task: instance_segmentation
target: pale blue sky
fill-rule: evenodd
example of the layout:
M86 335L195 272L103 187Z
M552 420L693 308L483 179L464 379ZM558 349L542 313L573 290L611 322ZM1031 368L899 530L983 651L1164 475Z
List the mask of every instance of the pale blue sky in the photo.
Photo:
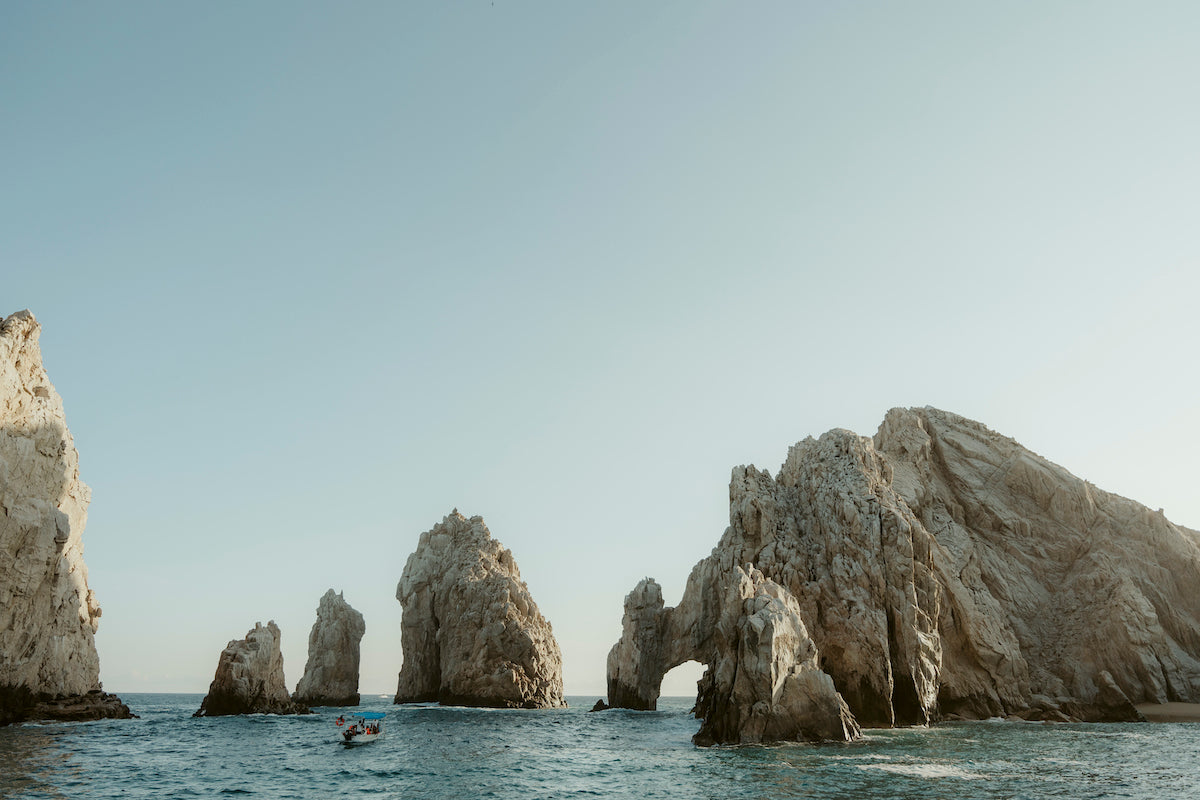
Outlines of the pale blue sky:
M727 522L727 480L734 464L777 469L792 442L840 426L871 435L889 406L933 404L980 420L1096 483L1200 528L1194 460L1200 426L1197 293L1200 288L1200 6L1194 3L494 3L4 3L0 15L0 315L30 307L42 322L45 363L62 397L94 498L85 540L91 579L105 612L97 639L106 689L206 691L221 648L262 619L281 624L289 688L300 678L318 597L332 585L366 616L362 689L391 694L400 662L397 579L419 535L453 508L483 517L515 558L563 647L568 694L603 694L605 653L619 635L622 596L644 575L656 576L674 604L691 566L713 546ZM673 678L666 693L690 693L689 678Z

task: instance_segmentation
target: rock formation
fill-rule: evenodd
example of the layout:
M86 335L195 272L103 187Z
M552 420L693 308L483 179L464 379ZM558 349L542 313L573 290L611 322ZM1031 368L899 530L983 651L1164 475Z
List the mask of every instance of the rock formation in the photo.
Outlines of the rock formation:
M521 577L511 552L491 537L482 517L465 518L456 511L420 537L418 546L407 562L395 594L403 607L402 636L403 661L395 703L436 701L448 705L526 708L564 707L560 652L549 622L541 615Z
M230 641L220 655L214 678L200 708L193 716L219 716L256 713L295 714L311 713L306 707L291 700L286 689L280 645L280 630L272 619L265 627L258 622L243 640Z
M698 712L734 641L712 648L718 634L711 605L738 565L750 565L780 587L779 603L795 600L800 619L817 650L816 668L828 675L859 723L874 726L1011 715L1034 719L1129 720L1140 718L1134 703L1200 700L1200 535L1128 499L1104 492L978 423L935 408L890 410L874 439L838 429L793 445L777 477L748 466L734 469L730 489L730 525L711 555L694 568L678 608L662 608L661 593L644 580L627 599L623 636L609 655L609 699L617 706L653 708L663 673L684 660L708 653ZM738 741L741 733L715 736L716 741Z
M308 656L304 673L293 695L293 701L310 706L346 706L359 704L360 643L366 629L363 616L348 604L341 593L335 593L331 587L319 602L316 621L309 635Z
M0 725L27 719L90 719L132 716L117 697L102 693L94 637L102 610L88 585L82 538L91 491L79 478L78 454L65 422L62 400L46 376L39 346L40 326L29 311L20 311L0 322L0 551L5 554L0 560Z

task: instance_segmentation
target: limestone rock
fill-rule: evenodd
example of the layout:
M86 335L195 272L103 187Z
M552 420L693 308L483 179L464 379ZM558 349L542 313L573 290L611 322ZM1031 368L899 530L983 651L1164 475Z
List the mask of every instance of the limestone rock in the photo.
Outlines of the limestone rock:
M265 627L258 622L243 640L230 641L220 655L214 678L200 708L193 716L219 716L256 713L296 714L310 713L306 707L291 700L286 689L280 645L280 630L272 619Z
M784 588L750 565L730 567L717 560L704 560L692 571L683 601L678 608L664 608L659 585L652 579L643 579L626 598L622 638L608 656L608 701L615 707L655 709L664 673L689 659L707 664L693 712L704 721L694 742L703 745L784 740L847 741L859 738L859 729L832 680L818 665L818 651L805 627L796 599Z
M607 686L609 703L614 707L642 710L654 710L659 696L662 676L671 668L689 659L685 657L674 663L666 651L668 637L673 643L676 638L673 631L669 633L671 609L664 610L664 603L660 586L653 578L644 578L625 598L621 638L609 653L607 663Z
M0 559L0 725L29 718L80 719L132 716L118 698L100 692L99 660L93 639L102 610L88 584L82 539L91 491L79 478L79 457L66 424L62 401L46 375L39 346L40 326L28 310L14 313L0 323L0 551L6 555Z
M709 644L708 667L700 682L695 714L704 721L694 740L701 745L720 743L750 743L787 740L848 741L859 738L859 728L829 675L818 667L818 652L804 625L797 602L788 591L749 565L744 569L737 567L728 578Z
M395 594L403 607L401 638L403 657L395 703L437 701L449 705L534 708L564 707L560 651L548 621L542 616L523 581L510 551L492 538L481 517L465 518L456 511L421 536L416 551L409 557Z
M920 724L937 719L1020 715L1040 719L1136 720L1134 705L1144 702L1200 701L1200 536L1132 501L1102 491L980 424L934 408L891 410L873 440L839 429L794 445L776 477L748 466L734 469L730 487L730 525L711 555L695 566L679 607L656 610L653 597L634 600L633 628L628 600L624 632L609 658L610 703L652 708L662 676L685 652L698 652L715 631L709 607L730 569L747 563L789 592L827 673L859 722L868 725ZM730 638L717 654L735 646Z
M360 643L366 629L363 616L348 604L341 593L335 593L332 588L320 599L316 621L309 635L308 656L304 673L293 695L293 701L310 706L339 706L358 705L360 700L358 689L360 670Z

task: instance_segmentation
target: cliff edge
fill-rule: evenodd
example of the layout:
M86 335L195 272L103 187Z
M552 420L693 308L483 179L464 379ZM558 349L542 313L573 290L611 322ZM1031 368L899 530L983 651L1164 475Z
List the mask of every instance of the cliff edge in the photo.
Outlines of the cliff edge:
M99 661L94 640L102 609L88 584L82 539L91 491L79 478L79 457L66 424L62 401L45 372L39 345L40 326L30 311L19 311L0 322L0 551L8 556L0 560L0 725L28 719L76 720L131 717L129 710L117 697L101 692Z

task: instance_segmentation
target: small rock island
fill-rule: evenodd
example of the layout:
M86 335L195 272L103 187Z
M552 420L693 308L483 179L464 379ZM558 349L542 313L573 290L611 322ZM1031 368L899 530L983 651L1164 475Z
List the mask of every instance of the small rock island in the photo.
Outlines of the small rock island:
M220 655L218 665L208 693L194 717L219 716L259 713L286 714L302 714L311 713L308 708L295 702L289 697L284 679L283 662L280 646L280 630L273 620L264 627L260 622L241 640L230 641Z
M549 622L542 616L522 579L511 552L494 540L481 517L466 518L455 511L420 537L417 549L410 555L395 593L403 608L401 637L403 657L395 703L437 702L447 705L514 708L564 708L561 655Z
M292 697L295 702L308 706L359 706L360 645L366 629L363 616L346 602L342 593L335 593L331 587L319 601L317 617L309 636L307 661L303 675Z
M0 554L0 669L0 726L27 720L85 720L132 717L129 709L118 697L103 692L99 678L99 659L94 640L102 610L89 586L82 539L92 492L79 476L79 455L66 425L62 400L46 374L39 345L41 326L27 309L0 321Z

